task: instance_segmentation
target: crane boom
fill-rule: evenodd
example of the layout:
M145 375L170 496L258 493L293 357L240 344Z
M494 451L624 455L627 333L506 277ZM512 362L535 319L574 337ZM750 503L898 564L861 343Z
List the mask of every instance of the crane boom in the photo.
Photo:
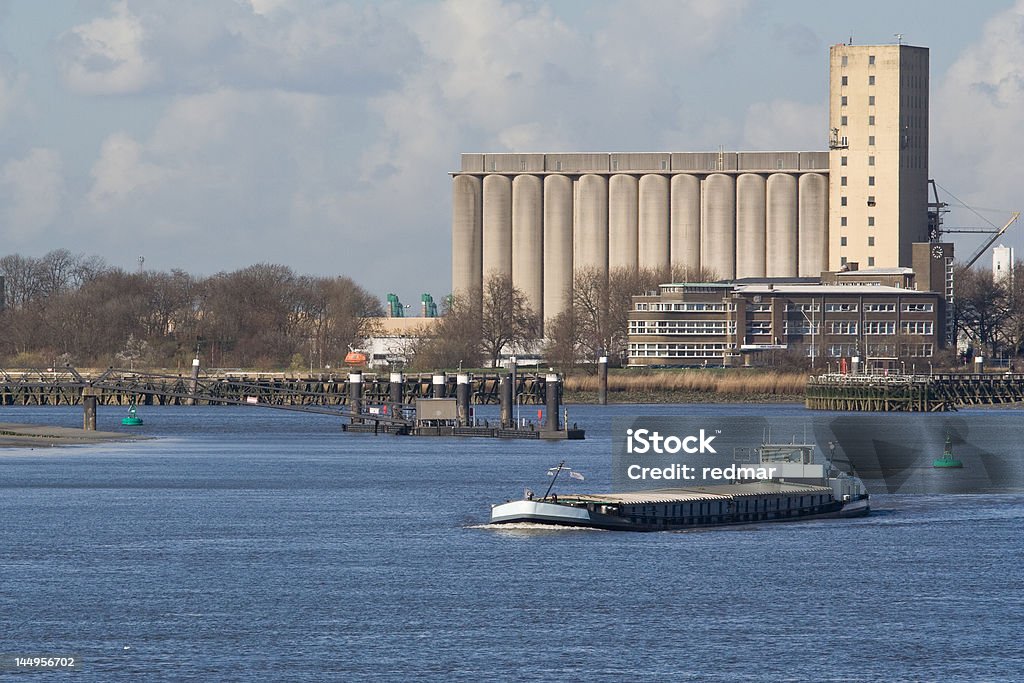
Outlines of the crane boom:
M966 268L971 268L976 261L991 247L993 243L1003 235L1012 224L1018 220L1021 214L1020 212L1013 212L1011 217L1003 227L992 234L990 238L978 249L974 252L969 260L966 264Z

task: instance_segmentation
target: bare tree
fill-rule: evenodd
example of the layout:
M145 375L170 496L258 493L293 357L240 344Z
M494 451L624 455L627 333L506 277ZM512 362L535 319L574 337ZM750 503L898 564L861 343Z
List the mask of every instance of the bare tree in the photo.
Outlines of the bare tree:
M1004 325L1010 318L1010 308L1006 289L1002 283L994 280L991 271L976 270L960 267L955 274L954 280L955 292L954 296L957 325L960 331L973 341L976 347L994 355L998 350L1001 332Z
M524 293L513 285L510 277L497 275L493 275L484 283L480 335L483 352L493 367L497 365L503 350L513 347L519 347L538 338L539 324L537 316L530 307Z

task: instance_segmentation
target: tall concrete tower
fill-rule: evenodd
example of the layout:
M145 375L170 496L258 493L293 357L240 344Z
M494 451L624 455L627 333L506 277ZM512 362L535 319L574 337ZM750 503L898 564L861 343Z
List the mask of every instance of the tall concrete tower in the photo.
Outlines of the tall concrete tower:
M929 83L929 49L905 45L839 45L830 48L830 128L829 267L834 270L851 261L863 267L909 267L912 263L912 243L928 241L927 214Z
M1010 281L1013 275L1014 253L1014 249L1001 244L993 248L992 252L993 262L992 260L993 278L996 281Z

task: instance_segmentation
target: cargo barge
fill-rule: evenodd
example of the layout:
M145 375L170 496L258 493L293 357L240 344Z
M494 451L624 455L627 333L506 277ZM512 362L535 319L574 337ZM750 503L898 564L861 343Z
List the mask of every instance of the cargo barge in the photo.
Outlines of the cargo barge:
M820 518L864 516L870 512L869 498L864 484L857 476L838 471L830 464L814 464L814 444L766 444L756 449L759 464L740 466L748 471L768 470L771 478L735 480L727 483L703 486L655 489L622 493L559 495L550 493L539 499L528 498L494 505L491 512L491 524L528 523L634 531L658 531L768 522L778 522Z

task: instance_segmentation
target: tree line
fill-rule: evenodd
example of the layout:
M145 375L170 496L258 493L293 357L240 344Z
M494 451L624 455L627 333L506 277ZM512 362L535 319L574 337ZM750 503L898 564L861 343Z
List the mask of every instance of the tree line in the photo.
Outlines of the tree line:
M67 363L84 366L140 366L179 369L189 366L198 348L205 366L216 367L275 368L340 366L350 345L359 345L371 332L372 319L384 313L378 300L348 277L324 277L301 275L284 265L259 264L206 277L196 276L182 270L129 272L106 264L100 257L77 255L60 248L38 258L12 254L0 258L0 275L5 281L0 322L0 362L9 367L48 367Z
M542 323L521 290L513 286L510 277L494 275L484 281L482 301L476 302L462 296L449 297L445 303L445 314L434 328L423 331L411 350L411 364L417 369L494 366L499 362L502 352L521 352L535 346L543 337L545 344L540 352L548 365L567 371L583 364L590 368L599 356L609 356L612 362L625 362L627 353L628 317L634 295L656 290L661 283L685 281L714 281L714 275L706 271L691 271L679 267L665 270L613 268L607 274L595 268L582 268L574 271L572 285L564 294L565 310Z
M967 356L980 355L990 358L1017 358L1024 350L1024 262L1018 260L1004 277L996 278L990 269L969 269L961 267L954 270L954 310L959 336L968 346Z

